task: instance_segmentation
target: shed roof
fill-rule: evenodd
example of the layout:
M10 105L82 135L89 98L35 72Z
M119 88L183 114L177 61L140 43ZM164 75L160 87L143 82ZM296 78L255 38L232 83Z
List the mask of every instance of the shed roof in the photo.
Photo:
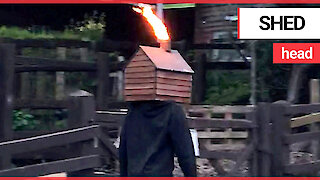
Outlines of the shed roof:
M186 62L177 50L171 50L171 52L168 52L162 48L145 46L140 46L140 47L146 54L156 67L156 68L165 70L181 72L190 73L194 73L194 72L191 68Z

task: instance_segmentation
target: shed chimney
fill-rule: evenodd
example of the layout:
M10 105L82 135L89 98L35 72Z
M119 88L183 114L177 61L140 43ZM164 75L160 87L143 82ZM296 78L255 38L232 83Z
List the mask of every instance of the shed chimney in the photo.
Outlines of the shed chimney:
M159 40L160 45L160 49L161 48L166 51L169 52L171 52L171 40L170 39L168 40Z

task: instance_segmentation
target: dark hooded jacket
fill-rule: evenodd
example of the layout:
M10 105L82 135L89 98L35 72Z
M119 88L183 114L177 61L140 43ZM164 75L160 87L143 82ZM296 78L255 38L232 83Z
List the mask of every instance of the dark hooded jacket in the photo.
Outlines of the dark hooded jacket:
M172 172L174 168L174 155L176 155L180 166L185 176L196 176L196 166L193 146L191 137L183 109L174 102L172 101L146 101L142 102L134 102L129 105L129 112L124 123L121 134L119 151L120 155L120 176L148 176L159 177L163 176L168 177L172 176Z

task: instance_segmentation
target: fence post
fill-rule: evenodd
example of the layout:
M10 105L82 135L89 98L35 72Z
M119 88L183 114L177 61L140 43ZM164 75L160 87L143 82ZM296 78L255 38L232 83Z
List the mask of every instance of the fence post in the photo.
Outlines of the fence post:
M289 148L289 144L284 143L284 139L285 135L291 134L291 130L290 123L291 119L289 113L288 115L287 111L289 107L289 103L285 101L279 101L272 104L271 106L272 134L272 150L273 148L272 157L272 166L271 172L272 172L271 176L284 176L285 174L284 170L284 166L289 164L290 153Z
M1 57L0 64L0 141L4 141L12 139L12 127L13 99L14 101L13 92L14 69L15 47L13 44L0 44L0 59ZM9 168L11 164L11 155L7 152L0 155L0 169Z
M271 139L270 137L271 133L270 104L271 103L260 103L257 105L256 118L257 118L256 122L258 126L257 132L258 138L258 142L257 146L258 152L258 176L267 177L271 176Z
M253 127L255 128L250 129L249 133L249 137L251 140L255 148L250 159L249 160L249 166L250 176L253 177L257 177L258 175L258 154L257 147L259 142L258 139L258 131L257 127ZM244 114L246 115L246 119L251 121L253 124L257 125L257 109L255 108L252 112Z
M68 123L68 128L76 128L86 126L92 121L94 121L95 117L95 103L94 96L91 94L85 91L81 90L78 90L70 94L69 112Z
M80 61L83 62L87 62L88 60L88 48L82 48L84 47L80 48L79 47L80 57Z
M88 125L95 120L96 111L95 108L95 103L94 96L91 94L81 90L79 90L75 92L70 94L69 112L68 123L68 129L86 126ZM74 152L74 156L75 155L81 156L88 155L95 153L94 141L91 141L87 142L83 142L75 144L70 147L70 151ZM73 172L68 172L68 176L72 177L73 176L79 177L80 176L93 176L94 170L92 169L86 169L82 170Z
M97 75L98 79L97 96L96 101L97 99L97 109L99 110L103 110L107 108L111 89L110 84L110 79L109 75L110 71L109 60L110 60L108 54L103 52L99 52L98 54L97 65Z
M64 72L56 72L56 85L55 89L56 91L55 93L56 99L60 100L63 99L64 95L65 85L65 79ZM65 47L57 47L57 57L61 60L65 60L66 58L66 52L67 48Z
M310 82L310 102L311 104L315 103L319 103L320 99L319 98L320 89L319 84L319 79L311 79ZM313 159L316 160L318 159L319 155L319 142L318 140L315 140L311 141L310 151L313 155ZM319 124L317 123L314 123L310 124L310 129L313 133L314 132L319 130Z
M200 52L196 54L197 65L195 71L193 85L192 94L193 94L192 98L192 102L196 104L202 103L204 99L206 87L206 63L207 59L206 54L205 52Z

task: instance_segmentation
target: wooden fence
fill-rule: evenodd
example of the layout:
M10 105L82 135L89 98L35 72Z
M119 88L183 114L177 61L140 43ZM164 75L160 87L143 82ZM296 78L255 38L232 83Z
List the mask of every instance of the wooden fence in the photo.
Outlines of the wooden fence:
M316 175L320 168L320 164L319 160L315 160L308 162L298 163L291 160L290 154L295 153L290 150L290 144L301 142L320 141L320 131L302 132L294 133L296 129L306 125L308 126L318 120L311 117L318 117L318 112L320 112L320 104L311 104L291 105L284 101L280 101L273 103L260 103L256 106L206 106L194 105L187 108L187 115L190 128L196 129L198 133L198 138L200 145L200 154L199 158L207 158L217 172L219 176L243 176L239 170L244 163L249 169L248 176L277 176L300 175ZM108 111L98 111L96 121L110 130L113 141L118 137L119 131L127 111L112 112ZM219 161L226 159L232 160L236 162L231 170L225 170ZM220 113L221 119L216 115Z
M68 101L62 97L58 96L51 98L40 97L24 98L28 96L21 95L21 99L15 92L19 89L27 89L31 87L22 85L27 81L20 73L40 72L52 72L57 74L56 81L59 81L58 73L65 72L92 72L96 74L97 80L96 101L97 109L106 109L110 95L110 83L109 72L118 71L119 65L108 64L110 60L108 54L103 52L97 52L96 62L73 61L65 59L53 59L34 57L27 57L19 55L23 48L31 47L44 48L54 48L61 49L69 47L73 47L86 49L90 47L88 43L76 41L50 41L28 40L25 41L13 41L17 44L4 43L0 44L1 61L0 64L0 88L1 86L0 95L1 102L0 105L1 112L0 129L0 140L9 140L14 136L11 130L12 125L11 118L11 113L13 109L64 109L68 107ZM61 95L61 87L58 82L57 83L55 92Z
M0 141L0 176L35 176L64 171L71 175L85 175L92 174L93 168L103 166L112 158L118 158L117 151L113 144L119 135L126 111L109 112L105 109L108 98L109 72L120 70L118 65L109 64L107 53L98 53L97 62L67 61L62 61L58 59L50 59L16 56L15 50L25 47L38 47L42 46L50 48L65 47L67 44L51 44L31 43L34 41L21 41L21 44L0 44ZM320 169L320 161L316 160L309 162L294 164L290 162L290 144L306 141L319 142L320 131L314 129L310 132L304 132L296 131L297 128L318 122L318 114L320 110L320 104L292 105L285 102L277 102L275 103L260 103L256 106L203 106L193 105L186 108L186 113L190 127L197 130L200 146L200 158L208 158L220 176L240 176L239 169L245 162L249 168L249 176L275 176L316 174ZM24 72L40 72L38 71L61 72L96 72L98 81L97 98L89 94L76 93L65 99L14 99L14 83L15 75ZM67 128L59 131L52 131L12 132L12 109L68 109ZM48 160L39 164L17 166L13 168L11 162L21 159L35 158ZM223 159L230 159L237 163L228 171L224 170L219 162Z
M190 128L196 129L198 133L198 138L200 145L200 158L205 158L209 160L220 176L241 176L238 169L243 166L246 161L248 162L249 172L250 176L258 176L258 169L257 165L258 161L256 150L257 142L257 124L255 120L255 108L250 106L193 106L188 109L189 123ZM235 161L235 165L228 171L224 170L219 161L223 159L227 159Z
M65 171L76 175L82 174L82 170L91 169L94 167L99 167L102 163L101 158L107 154L111 157L117 157L117 152L109 139L108 135L101 130L100 126L89 126L95 119L96 109L105 109L108 102L109 93L109 73L114 67L109 64L109 58L106 53L100 52L97 53L97 62L66 61L66 59L51 59L32 57L17 56L16 53L27 47L48 48L57 48L74 47L84 48L87 44L86 43L59 41L53 44L48 41L20 41L15 44L5 43L0 44L0 52L1 56L0 67L0 126L0 151L2 152L0 156L0 176L8 176L12 175L19 176L34 176L51 173ZM98 84L96 101L91 94L74 93L69 97L65 98L57 97L50 99L42 98L24 99L15 98L14 93L17 89L16 78L20 73L29 72L94 72L97 74ZM39 131L12 131L12 109L66 109L68 112L67 127L61 130ZM25 166L12 169L11 162L18 162L32 159L40 159L51 162ZM97 147L106 147L102 150L97 151Z
M71 176L93 175L93 168L97 168L109 163L110 158L118 159L118 154L116 149L113 145L107 133L100 127L99 123L95 122L96 112L94 100L94 96L76 96L70 98L68 101L70 113L68 121L74 126L69 126L69 129L57 132L13 140L5 141L0 143L1 161L1 165L0 176L36 176L62 172L66 172ZM11 167L11 161L23 158L36 158L48 161L46 162L29 165L25 165L21 167Z
M295 143L304 142L315 140L319 141L320 137L320 131L302 132L294 133L291 128L302 124L297 117L292 122L292 117L299 116L312 113L318 113L320 110L320 104L293 105L291 105L285 102L276 102L278 103L273 103L269 109L269 113L272 112L271 114L270 120L272 124L271 131L272 129L272 144L273 150L271 171L272 175L276 176L295 175L303 176L304 175L316 175L320 168L320 162L318 159L307 162L301 163L294 163L290 162L290 145Z

